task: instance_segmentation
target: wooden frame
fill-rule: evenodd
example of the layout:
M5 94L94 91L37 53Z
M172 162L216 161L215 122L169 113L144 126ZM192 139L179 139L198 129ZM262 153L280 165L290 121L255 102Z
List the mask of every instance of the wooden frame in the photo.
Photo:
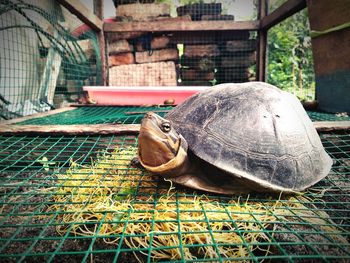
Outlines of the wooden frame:
M175 23L171 21L162 21L140 22L127 23L119 22L104 24L102 18L103 4L103 0L94 0L94 7L97 15L94 14L78 0L56 0L85 23L94 30L98 32L103 29L106 32L117 32L140 31L152 32L175 31L200 31L223 30L267 30L290 16L298 12L307 6L306 0L289 0L282 5L270 14L267 14L267 7L266 0L259 0L259 19L256 21L241 21L237 22L233 21L182 21Z
M140 128L140 124L105 124L83 125L16 125L10 125L2 124L0 127L0 134L6 134L25 135L25 134L52 135L116 135L131 134L138 135ZM314 126L318 132L341 131L350 131L350 121L341 121L337 122L333 121L323 121L321 122L313 122Z
M287 18L300 11L306 7L307 6L306 1L307 0L289 0L283 4L278 8L271 13L266 16L262 17L260 21L260 29L265 30L267 30ZM260 2L261 2L265 0L260 0Z
M219 31L228 33L233 31L242 30L258 31L258 37L257 76L257 80L262 81L266 81L267 39L267 33L268 29L277 24L286 18L292 15L306 7L306 0L289 0L276 9L272 13L268 14L268 0L259 0L258 20L254 21L177 21L175 24L173 21L165 20L145 22L123 22L103 23L103 0L94 0L94 15L78 0L56 0L90 27L98 33L99 44L100 48L102 69L102 75L103 85L107 85L107 70L105 54L105 40L104 33L119 33L136 31L135 32L215 32Z
M120 124L98 124L90 125L86 124L82 125L6 125L0 124L0 134L23 135L27 134L34 135L32 134L42 135L46 135L50 134L55 135L109 135L138 134L141 125L135 124L128 124L124 125Z
M94 3L94 14L83 4L78 0L57 0L57 2L63 6L69 11L76 16L83 22L98 34L99 50L101 55L102 79L102 85L106 85L106 69L105 48L105 42L103 28L103 0L94 0L93 5Z
M88 9L78 1L66 0L57 0L59 2L89 26L99 33L100 49L101 54L104 54L104 32L128 32L132 31L157 32L190 32L197 31L201 32L218 31L227 32L241 30L253 30L258 31L259 36L258 61L257 66L258 80L265 81L267 34L268 29L290 16L306 7L306 0L289 0L267 16L268 5L266 0L260 0L258 19L257 21L242 22L224 21L180 21L176 23L169 21L137 22L131 23L125 23L117 22L103 25L103 0L94 0L94 11L96 16L90 13ZM0 124L0 134L67 134L82 135L105 134L137 134L141 125L136 124L120 125L103 124L89 125L48 125L44 126L34 125L11 125L30 119L43 117L74 109L76 107L68 107L51 111L12 120L6 121ZM350 130L350 121L335 122L313 122L317 131L322 132ZM102 61L104 80L105 85L105 59L103 55Z
M100 18L95 15L83 4L78 0L57 0L58 4L59 3L63 6L69 11L73 14L77 16L80 20L95 31L98 32L102 30L103 28L103 22Z
M129 32L133 31L144 32L171 32L194 31L222 31L245 30L259 30L259 21L241 21L237 22L233 21L178 21L175 23L169 20L165 21L159 20L160 21L140 22L130 22L126 23L122 22L118 22L108 23L104 24L104 32Z

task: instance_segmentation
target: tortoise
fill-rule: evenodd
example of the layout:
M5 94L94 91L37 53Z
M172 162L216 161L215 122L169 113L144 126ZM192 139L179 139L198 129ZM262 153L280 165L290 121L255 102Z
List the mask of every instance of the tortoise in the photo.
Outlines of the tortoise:
M190 97L167 113L165 119L152 112L147 113L142 120L138 140L138 157L142 166L151 172L162 176L176 183L189 187L214 193L227 194L239 194L251 192L275 192L294 193L302 191L316 183L328 174L332 165L332 160L324 149L317 132L307 114L298 99L293 95L281 90L273 85L261 82L234 83L222 84L208 88Z

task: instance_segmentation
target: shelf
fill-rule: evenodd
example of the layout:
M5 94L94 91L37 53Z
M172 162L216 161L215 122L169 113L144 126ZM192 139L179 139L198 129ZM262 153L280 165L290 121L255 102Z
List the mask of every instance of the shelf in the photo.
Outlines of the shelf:
M248 30L259 30L259 21L176 21L172 21L168 19L166 21L158 20L160 21L140 22L122 22L104 23L104 31L109 33L114 32L120 33L125 32L171 32L194 31L225 31Z

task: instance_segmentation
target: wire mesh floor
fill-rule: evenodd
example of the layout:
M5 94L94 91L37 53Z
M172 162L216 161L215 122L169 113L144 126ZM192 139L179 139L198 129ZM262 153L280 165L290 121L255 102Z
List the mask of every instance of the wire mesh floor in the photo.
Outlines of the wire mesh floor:
M111 262L156 261L167 261L174 260L179 262L241 260L254 261L282 259L287 261L310 260L350 260L349 234L350 182L350 134L321 134L323 143L335 162L329 176L303 195L294 197L261 195L227 197L208 195L176 186L176 190L169 190L170 185L158 178L149 176L143 171L133 167L129 163L136 151L117 152L114 156L113 149L125 150L136 147L137 138L130 136L67 137L55 136L46 137L30 136L1 136L0 168L1 174L0 256L2 261L64 261L77 262L91 260ZM113 156L113 166L108 160L101 156ZM108 197L105 203L97 198ZM124 165L118 165L118 161L125 161ZM116 184L108 185L115 179Z
M29 119L18 123L20 125L56 125L60 124L64 125L77 124L94 124L109 123L132 124L139 123L147 111L155 111L161 116L173 108L170 106L166 107L162 106L146 107L102 107L98 106L96 107L92 106L90 107L80 107L76 109L52 115L45 117ZM320 112L308 111L309 118L314 121L349 121L350 117L346 115L326 113Z
M256 194L236 196L213 195L173 185L132 165L131 160L136 155L137 136L0 136L0 262L83 262L87 261L106 262L257 262L265 261L308 262L350 262L350 136L350 132L336 133L320 133L324 147L334 160L333 169L326 178L301 195L291 196L266 195Z
M99 106L95 107L91 106L92 107L79 107L75 109L51 115L45 117L29 119L25 121L16 124L23 125L60 125L83 124L101 124L106 123L131 124L140 123L141 119L142 119L144 114L149 111L156 111L159 115L163 115L172 108L172 106L164 107L165 106L143 107L128 106L122 107L105 107Z

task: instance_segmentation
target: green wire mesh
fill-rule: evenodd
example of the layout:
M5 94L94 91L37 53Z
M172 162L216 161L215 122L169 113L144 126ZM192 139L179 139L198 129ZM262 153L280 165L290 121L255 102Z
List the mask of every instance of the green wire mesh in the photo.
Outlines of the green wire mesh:
M79 107L79 108L43 117L33 118L15 124L22 125L60 125L83 124L100 124L104 123L131 124L139 124L145 112L153 111L162 116L164 116L168 111L172 109L172 106L165 107L161 106L149 107L108 107L92 106L90 107ZM312 121L346 121L350 120L350 117L346 115L342 115L320 112L308 111L307 113Z
M1 65L0 74L0 106L0 119L9 119L59 107L70 102L76 102L82 94L82 85L101 85L101 66L97 34L88 28L76 17L55 1L13 1L8 0L0 2L0 61Z
M277 86L284 90L296 95L299 99L307 101L315 99L315 78L312 49L310 34L310 27L308 17L307 8L299 12L281 22L268 30L268 54L267 77L267 82ZM269 14L287 1L271 0L269 3Z
M95 107L80 107L76 109L63 112L45 117L30 119L16 124L23 125L59 125L82 124L100 124L104 123L131 124L140 123L141 120L146 112L153 111L162 116L167 112L173 108L171 106L165 107L161 106L147 107L132 107L134 106L126 107L105 107L99 106Z
M85 262L89 261L112 262L260 262L264 261L309 262L331 262L350 261L349 231L350 207L350 132L321 134L322 142L334 161L333 169L327 177L302 195L290 196L261 195L219 196L177 186L174 191L171 184L132 165L131 160L136 155L137 136L22 136L0 135L0 262ZM0 6L1 51L1 96L3 108L2 115L4 119L22 115L21 111L10 110L14 106L32 111L39 103L61 107L64 101L75 101L80 95L82 86L100 84L99 73L101 69L96 34L89 30L83 30L81 21L55 2L32 1L30 5L24 1L1 1ZM123 123L139 123L145 111L154 110L161 114L172 108L112 107L85 107L42 118L31 119L17 124L23 125ZM348 116L309 112L312 120L349 120ZM51 98L50 87L55 82L55 97ZM59 71L57 75L45 73L45 69ZM97 202L107 196L106 202ZM112 192L107 191L112 183Z
M310 118L314 121L349 121L350 119L350 118L347 114L343 113L340 113L334 114L322 112L308 111L308 114Z
M126 149L137 146L137 136L89 136L85 137L69 136L0 136L0 262L38 262L42 261L55 262L81 262L92 261L115 262L137 262L137 258L142 262L224 262L247 261L254 262L282 260L289 262L345 262L350 260L350 194L350 133L321 133L321 138L326 150L334 160L334 165L329 175L310 190L291 200L288 196L263 195L219 196L195 191L177 186L165 207L160 206L168 194L169 184L157 177L147 177L146 172L134 173L138 169L130 165L118 166L118 162L131 160L134 154L130 152L114 157L115 165L109 167L103 172L89 169L102 153L111 153L115 148ZM129 196L130 204L119 211L114 211L109 204L103 204L108 208L96 209L92 218L66 222L64 218L86 210L93 202L94 198L99 198L102 194L95 193L84 197L84 190L80 196L76 194L85 189L93 190L111 180L109 176L120 167L123 184L132 180L136 183L132 190L120 189L121 185L115 187L114 200L124 200ZM238 248L247 252L243 256L228 257L220 251ZM131 233L127 228L134 225L151 229L148 233L137 232ZM74 163L83 166L85 170L77 169L68 176L63 178L59 176L67 173ZM205 226L204 230L182 229L189 224ZM193 238L208 238L203 242L187 242L189 235ZM109 233L102 232L107 225L115 229L123 230ZM69 193L61 191L64 185L72 185L73 190ZM78 204L81 210L73 212L65 208ZM100 173L100 177L96 185L91 184L93 177ZM154 258L160 252L167 254L168 258ZM162 213L172 214L172 218L159 218ZM160 242L164 240L175 240L170 246ZM156 230L161 226L174 226L171 229ZM148 245L142 246L136 240L146 240ZM171 259L170 254L174 251L178 251L177 257ZM85 232L92 231L93 235L77 231L80 226ZM212 251L211 255L202 254L205 249ZM262 216L269 216L269 222L261 220ZM263 210L258 211L253 208L259 204ZM196 257L188 258L188 250ZM231 236L238 236L239 240L231 240ZM259 238L252 240L253 234L257 234ZM216 225L226 226L217 230ZM79 175L82 179L76 179L75 174ZM242 224L250 228L242 228ZM73 199L74 196L83 199ZM49 209L53 205L57 208Z

